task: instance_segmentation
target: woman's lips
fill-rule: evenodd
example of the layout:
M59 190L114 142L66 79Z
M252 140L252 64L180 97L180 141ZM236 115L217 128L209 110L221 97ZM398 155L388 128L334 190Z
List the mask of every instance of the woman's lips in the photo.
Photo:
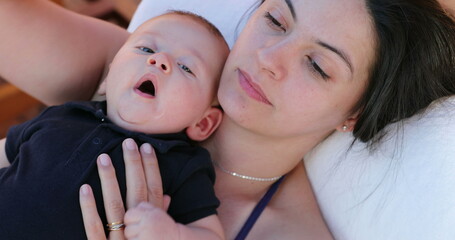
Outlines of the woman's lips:
M156 76L152 74L146 74L139 80L134 89L135 92L139 95L146 98L155 98L157 91Z
M270 105L272 105L268 99L267 99L260 86L251 81L251 80L250 76L246 73L239 69L238 68L239 80L240 86L241 86L243 90L247 93L247 95L256 100L263 103Z

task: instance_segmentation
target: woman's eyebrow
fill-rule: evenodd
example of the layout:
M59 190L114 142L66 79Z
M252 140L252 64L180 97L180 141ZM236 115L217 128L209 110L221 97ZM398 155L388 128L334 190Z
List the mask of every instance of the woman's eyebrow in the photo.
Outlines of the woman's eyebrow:
M317 40L317 44L335 53L343 59L348 66L351 72L352 74L353 72L353 66L351 61L349 57L345 52L330 45L326 43L319 40L318 42Z
M287 5L291 13L293 18L295 19L293 20L296 20L296 16L293 4L291 1L292 0L285 0L285 2Z
M350 68L351 73L353 73L353 66L351 61L349 57L345 52L330 45L326 43L321 41L317 41L318 44L323 47L335 53L343 59L348 66L349 70ZM285 0L285 2L289 9L293 18L295 22L297 19L292 1L290 0Z

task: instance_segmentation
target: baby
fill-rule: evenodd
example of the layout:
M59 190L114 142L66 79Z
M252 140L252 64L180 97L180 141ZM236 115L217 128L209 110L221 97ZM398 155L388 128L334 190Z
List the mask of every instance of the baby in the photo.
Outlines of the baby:
M8 166L0 170L0 211L2 215L0 226L1 239L85 239L83 222L77 199L80 186L86 183L92 186L97 202L97 207L106 222L99 179L96 166L96 159L102 153L109 154L116 169L122 195L125 200L126 188L121 143L126 138L132 138L139 144L150 143L155 149L159 162L165 194L170 195L172 199L168 211L175 221L186 225L188 231L193 231L197 239L223 237L219 221L215 214L219 203L214 193L213 186L215 175L208 152L193 142L207 139L215 130L222 120L222 111L217 107L216 92L220 75L229 50L220 32L206 20L192 13L173 11L147 21L134 32L118 52L110 66L109 72L98 90L106 95L106 102L74 102L48 108L37 118L12 128L0 145L6 152L0 151L0 166Z

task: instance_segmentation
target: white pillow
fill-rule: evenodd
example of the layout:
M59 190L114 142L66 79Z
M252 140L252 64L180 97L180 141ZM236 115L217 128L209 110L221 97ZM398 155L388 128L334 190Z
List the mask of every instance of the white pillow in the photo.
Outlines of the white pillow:
M143 0L138 7L127 30L131 32L145 21L151 18L164 13L169 10L179 10L190 11L204 17L216 26L218 27L230 47L233 45L237 36L240 32L244 23L243 19L247 20L248 15L242 18L245 14L258 1L254 0Z
M350 133L335 133L305 156L306 168L323 214L336 239L363 240L379 239L416 240L421 239L442 240L455 239L455 96L440 103L434 104L424 112L405 121L401 129L397 132L398 124L392 124L386 128L393 133L371 154L363 143L357 143L348 151L353 138Z
M352 141L352 136L347 133L336 133L322 143L304 158L307 170L323 214L334 236L338 239L361 240L410 239L414 240L425 239L455 239L455 97L445 101L445 106L435 105L425 113L405 121L401 135L393 135L373 153L369 153L364 144L357 143L351 150L347 150ZM218 27L232 47L236 34L236 27L242 16L257 0L143 0L139 6L130 24L129 31L133 31L136 27L149 18L161 14L170 9L192 11L206 18ZM397 125L393 125L388 128L393 129Z

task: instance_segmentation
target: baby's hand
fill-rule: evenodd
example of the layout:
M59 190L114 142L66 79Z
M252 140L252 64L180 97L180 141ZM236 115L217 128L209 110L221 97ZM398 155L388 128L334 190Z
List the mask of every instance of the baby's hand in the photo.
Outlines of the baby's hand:
M156 207L151 204L146 202L141 202L137 207L131 208L126 212L124 220L125 225L126 225L124 233L127 239L134 239L145 240L152 239L175 240L179 239L179 229L177 224L163 209Z

